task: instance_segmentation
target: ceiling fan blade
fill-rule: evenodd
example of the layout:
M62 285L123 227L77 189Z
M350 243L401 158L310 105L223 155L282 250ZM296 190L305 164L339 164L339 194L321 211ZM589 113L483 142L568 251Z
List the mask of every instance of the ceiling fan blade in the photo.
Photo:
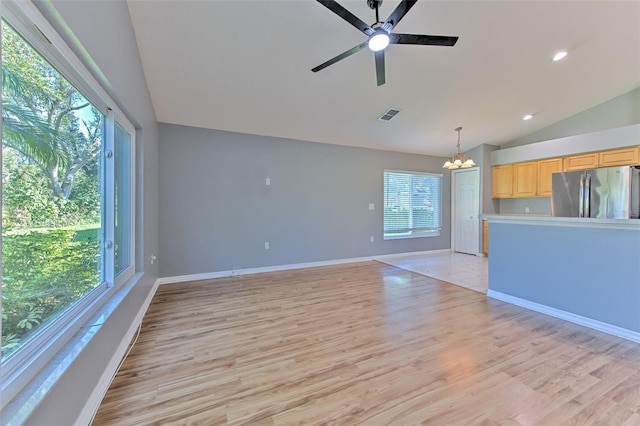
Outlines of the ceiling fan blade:
M333 0L316 0L356 28L368 36L372 34L374 31L372 27L361 20L346 9L335 1Z
M368 41L348 50L337 56L312 69L313 72L317 72L341 60L358 52L367 46Z
M381 86L381 85L385 84L385 63L384 50L380 50L375 52L375 60L376 70L377 86Z
M396 8L391 14L382 26L384 28L389 32L394 28L405 15L414 5L418 0L403 0Z
M427 45L444 46L454 46L458 40L458 36L443 36L425 35L403 34L394 33L390 35L390 44L395 44Z

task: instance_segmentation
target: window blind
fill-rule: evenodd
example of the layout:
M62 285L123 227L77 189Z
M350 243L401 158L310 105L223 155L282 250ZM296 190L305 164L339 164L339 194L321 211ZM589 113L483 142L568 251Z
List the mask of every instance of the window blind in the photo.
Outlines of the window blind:
M384 170L384 238L388 239L433 236L439 236L441 230L442 174Z

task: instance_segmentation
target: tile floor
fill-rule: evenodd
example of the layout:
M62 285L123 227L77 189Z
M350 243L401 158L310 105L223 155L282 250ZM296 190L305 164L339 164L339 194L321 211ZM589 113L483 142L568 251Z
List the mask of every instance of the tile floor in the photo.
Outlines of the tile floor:
M454 252L440 252L432 254L420 254L400 255L377 260L390 265L434 278L483 293L487 293L488 283L488 258Z

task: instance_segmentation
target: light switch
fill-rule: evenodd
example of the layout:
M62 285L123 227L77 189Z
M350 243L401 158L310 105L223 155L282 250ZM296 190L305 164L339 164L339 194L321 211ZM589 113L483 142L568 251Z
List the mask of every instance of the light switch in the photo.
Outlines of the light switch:
M265 184L268 185L272 184L271 183L271 181L269 177L268 176L265 180Z
M374 210L374 203L369 203L369 210Z

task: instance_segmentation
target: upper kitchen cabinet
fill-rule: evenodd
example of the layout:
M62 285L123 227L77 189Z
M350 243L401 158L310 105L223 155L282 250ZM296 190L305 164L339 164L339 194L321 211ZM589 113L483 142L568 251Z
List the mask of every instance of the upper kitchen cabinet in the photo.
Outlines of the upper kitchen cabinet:
M504 165L492 166L492 198L510 198L514 196L513 185L514 181L513 176L513 164L508 164Z
M556 172L561 172L563 168L563 158L550 158L552 159L541 160L537 162L537 196L544 197L551 197L551 188L552 174Z
M589 169L598 167L599 159L599 153L597 152L590 153L570 156L564 158L564 171L568 171Z
M640 164L640 146L624 148L579 154L563 157L542 159L534 161L530 161L497 165L492 167L492 194L493 198L518 198L551 197L551 182L552 174L556 172L590 169L615 166L636 165Z
M551 197L551 177L554 172L562 171L563 158L553 158L543 160L510 164L494 166L492 170L493 172L493 198L518 198L541 197Z
M599 166L602 167L616 166L635 165L640 164L640 147L627 148L604 151L599 153Z
M516 163L513 165L514 183L513 193L515 197L535 197L537 194L538 171L537 162L526 162L522 163Z
M640 147L630 147L626 148L569 156L564 158L564 171L580 170L601 167L636 165L640 163Z

